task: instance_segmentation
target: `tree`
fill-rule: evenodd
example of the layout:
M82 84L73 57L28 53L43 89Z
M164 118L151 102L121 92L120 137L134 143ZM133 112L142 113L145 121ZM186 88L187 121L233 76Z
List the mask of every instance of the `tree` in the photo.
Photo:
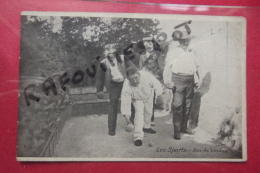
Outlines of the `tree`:
M66 71L71 74L78 70L86 71L87 68L91 69L93 63L99 56L102 60L104 44L113 43L117 44L119 48L119 53L122 53L124 48L128 46L131 41L139 42L144 37L158 34L159 30L157 27L160 21L152 19L117 18L95 17L61 17L62 26L60 32L54 32L53 29L55 26L54 21L56 17L42 17L42 18L34 16L22 16L21 45L21 71L23 75L33 75L31 74L49 76L53 73L56 73L62 71ZM76 86L85 86L89 84L85 79L82 83Z
M26 17L28 16L22 16L21 29L21 35L20 66L20 71L21 75L30 76L49 76L54 73L63 69L63 64L60 59L63 57L63 52L58 40L59 40L59 36L55 33L52 32L51 25L45 21L35 16Z

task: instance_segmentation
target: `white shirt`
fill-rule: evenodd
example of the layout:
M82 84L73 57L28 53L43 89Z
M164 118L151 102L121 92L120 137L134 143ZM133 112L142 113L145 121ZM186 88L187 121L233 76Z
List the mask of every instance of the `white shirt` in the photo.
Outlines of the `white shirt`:
M156 94L156 96L161 95L163 91L162 85L151 73L143 71L139 71L140 75L140 81L139 85L135 87L131 85L128 79L125 79L121 95L121 113L124 115L130 115L131 113L131 104L132 100L141 100L145 102L146 101L152 96L153 96L154 91Z
M185 50L179 47L177 47L168 52L167 57L165 61L166 63L163 75L165 84L166 82L171 82L171 74L173 73L181 75L193 75L196 73L199 66L199 63L197 58L194 53L194 51L189 50Z
M110 65L111 73L112 80L115 82L120 82L124 81L124 79L118 68L117 61L115 58L113 61L113 63L116 65L112 66L111 63L107 63Z

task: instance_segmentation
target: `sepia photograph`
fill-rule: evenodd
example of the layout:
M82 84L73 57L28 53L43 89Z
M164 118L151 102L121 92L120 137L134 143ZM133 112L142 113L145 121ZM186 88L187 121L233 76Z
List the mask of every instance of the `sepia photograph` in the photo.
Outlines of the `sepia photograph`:
M32 12L26 11L21 13L19 92L17 155L17 161L190 161L243 162L247 161L246 113L246 18L240 17L159 14L123 13Z

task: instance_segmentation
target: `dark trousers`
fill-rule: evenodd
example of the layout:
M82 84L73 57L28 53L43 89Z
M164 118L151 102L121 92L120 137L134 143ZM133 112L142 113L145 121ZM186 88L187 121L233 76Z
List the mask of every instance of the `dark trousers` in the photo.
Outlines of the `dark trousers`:
M151 122L154 122L154 113L155 101L156 95L154 91L153 105L153 114L152 112Z
M198 126L199 116L200 108L201 104L201 100L202 94L197 90L195 90L194 95L192 100L192 104L190 112L190 115L189 128L192 129L196 128Z
M111 82L109 93L109 97L110 101L109 105L108 122L108 126L109 132L115 132L116 128L117 120L118 108L119 100L121 93L123 85L123 82Z
M173 89L173 96L174 94L173 103L173 124L178 131L186 131L189 118L190 108L191 108L192 100L194 92L194 76L185 76L174 74L172 76L173 84L174 82L175 86Z

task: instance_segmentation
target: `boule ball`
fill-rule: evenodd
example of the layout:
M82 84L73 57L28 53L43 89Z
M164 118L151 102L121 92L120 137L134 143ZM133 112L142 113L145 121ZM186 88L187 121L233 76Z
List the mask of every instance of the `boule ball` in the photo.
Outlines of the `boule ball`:
M97 98L100 99L104 99L105 95L104 92L100 92L98 93L97 94Z
M156 105L159 106L160 106L164 105L164 101L162 96L158 96L156 101Z
M134 125L131 123L130 123L126 125L125 130L128 132L133 132L134 130Z

